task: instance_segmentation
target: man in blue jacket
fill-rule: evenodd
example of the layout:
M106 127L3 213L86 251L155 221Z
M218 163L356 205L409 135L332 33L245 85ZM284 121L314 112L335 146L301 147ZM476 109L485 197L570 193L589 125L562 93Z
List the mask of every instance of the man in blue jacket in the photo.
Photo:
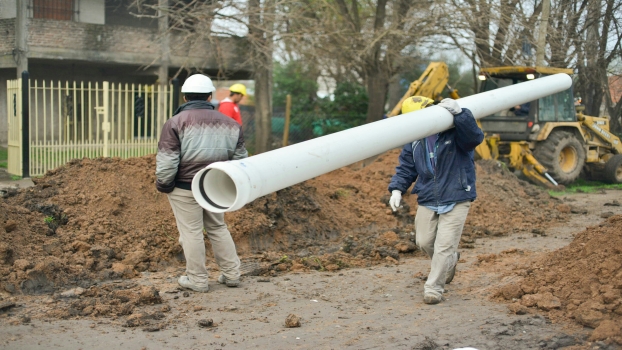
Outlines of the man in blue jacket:
M390 204L394 212L399 206L402 194L415 182L412 193L418 195L418 210L415 218L416 244L432 259L430 272L424 288L424 303L429 304L441 303L445 285L453 280L457 262L460 256L457 249L471 203L476 198L474 154L474 150L483 140L484 136L470 110L461 108L454 99L443 99L439 105L453 114L455 127L404 146L399 158L399 164L388 188L391 193ZM402 105L402 114L432 106L434 101L425 97L415 96L404 101Z

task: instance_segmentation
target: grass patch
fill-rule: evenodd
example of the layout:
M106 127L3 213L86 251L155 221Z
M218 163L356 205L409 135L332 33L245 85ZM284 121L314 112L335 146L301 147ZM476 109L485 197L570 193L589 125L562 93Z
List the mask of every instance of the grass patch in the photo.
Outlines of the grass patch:
M580 179L575 182L571 184L565 186L567 190L563 191L558 191L550 190L549 194L553 196L559 196L574 193L591 193L599 191L605 189L613 189L622 190L622 184L609 184L597 181L589 181Z
M1 147L0 148L0 168L7 168L8 160L8 152L7 148Z

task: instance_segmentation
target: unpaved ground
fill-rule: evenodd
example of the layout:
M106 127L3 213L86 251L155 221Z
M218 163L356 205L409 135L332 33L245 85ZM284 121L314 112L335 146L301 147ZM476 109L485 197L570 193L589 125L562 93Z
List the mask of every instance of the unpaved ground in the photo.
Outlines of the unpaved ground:
M0 283L0 302L17 304L0 312L0 345L9 348L48 348L50 344L65 348L108 348L111 344L139 348L295 348L450 348L469 345L482 349L515 348L558 348L563 346L615 348L612 336L604 337L604 343L591 343L593 332L566 315L531 307L507 312L514 303L498 297L502 287L522 282L521 269L546 257L546 252L569 245L575 234L603 221L602 217L622 213L620 206L603 206L621 198L619 191L552 199L543 191L516 179L493 163L478 163L478 200L473 205L461 244L460 274L449 288L448 301L434 307L422 304L421 293L430 262L415 251L412 241L412 221L416 205L414 196L405 196L405 207L395 215L388 210L386 186L397 155L389 154L362 170L348 167L261 199L227 218L243 259L261 267L243 279L243 288L228 289L212 282L210 294L179 292L175 280L183 271L172 216L165 198L152 190L151 158L129 160L81 160L45 176L31 189L11 192L0 204ZM303 318L301 328L284 328L285 317L293 313ZM202 329L197 321L210 318L218 325ZM620 278L617 269L609 272L612 278ZM212 278L217 276L216 266L211 262ZM620 305L620 297L614 295L612 305ZM605 315L616 323L615 312Z
M242 288L230 289L213 282L209 294L191 293L186 297L176 287L175 281L182 268L173 268L157 273L143 272L139 278L116 284L154 286L161 291L162 303L142 310L142 324L128 328L128 321L122 317L103 318L95 317L78 320L32 320L25 324L15 317L20 314L35 313L50 302L49 298L33 297L20 299L19 305L1 319L0 337L6 349L88 348L99 349L122 346L128 349L269 348L279 349L298 348L336 349L340 348L373 349L405 348L410 349L448 349L469 345L481 349L556 349L561 347L615 349L615 345L588 341L590 330L569 322L553 323L546 313L536 309L529 309L525 315L511 314L505 305L490 300L497 286L512 282L516 277L508 274L511 266L535 259L544 252L566 246L573 238L573 233L602 221L601 212L606 211L622 214L621 207L603 207L603 203L619 198L620 192L611 191L605 194L584 194L571 196L576 202L588 210L588 215L573 215L567 225L552 227L542 235L524 231L511 236L476 240L473 249L464 250L456 279L449 287L446 302L433 306L423 304L421 294L424 282L422 278L428 271L429 261L421 257L406 259L397 265L390 264L332 272L285 273L276 277L245 277ZM284 328L285 318L292 313L302 318L301 328ZM498 254L498 264L480 264L478 258L488 254ZM203 329L197 323L203 319L212 319L218 326ZM76 299L61 299L52 302L67 306ZM159 313L165 317L148 317Z

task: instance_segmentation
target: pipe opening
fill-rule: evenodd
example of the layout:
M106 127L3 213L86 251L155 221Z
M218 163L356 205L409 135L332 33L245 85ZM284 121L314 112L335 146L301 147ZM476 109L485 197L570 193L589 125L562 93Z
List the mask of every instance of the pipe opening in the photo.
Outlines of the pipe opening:
M237 191L234 181L224 172L217 169L209 169L201 175L199 183L201 195L205 201L216 208L225 210L230 208L234 204L237 197Z

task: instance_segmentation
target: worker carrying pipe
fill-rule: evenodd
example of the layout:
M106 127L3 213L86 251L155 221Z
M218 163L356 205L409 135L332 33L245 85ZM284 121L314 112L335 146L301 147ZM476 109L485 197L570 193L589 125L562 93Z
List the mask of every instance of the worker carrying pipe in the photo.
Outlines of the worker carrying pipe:
M445 108L438 106L432 106L427 108L371 123L289 146L243 159L225 162L216 162L199 171L192 180L192 192L198 204L212 212L224 212L236 210L257 198L387 151L448 129L454 126L454 116ZM557 74L462 98L456 102L460 107L469 109L476 120L497 112L568 89L573 82L568 74Z
M415 219L416 243L432 260L431 269L424 287L424 303L429 304L437 304L441 302L445 284L453 280L460 255L457 250L462 232L471 204L476 198L476 176L474 158L474 150L483 141L484 136L470 110L460 107L454 99L444 99L438 104L452 114L455 127L406 144L399 157L399 163L388 187L392 194L389 203L393 211L398 210L402 196L415 182L412 193L417 195L418 207ZM433 105L433 100L420 96L413 96L404 101L401 109L402 113L414 112Z

